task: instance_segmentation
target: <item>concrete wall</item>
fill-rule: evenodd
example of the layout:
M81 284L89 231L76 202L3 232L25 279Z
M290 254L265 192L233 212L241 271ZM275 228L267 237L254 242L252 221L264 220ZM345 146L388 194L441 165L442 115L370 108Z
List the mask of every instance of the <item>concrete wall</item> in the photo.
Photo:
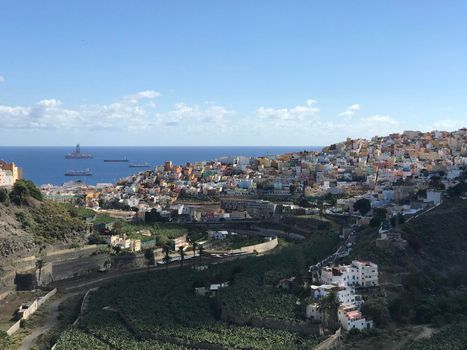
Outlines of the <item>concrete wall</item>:
M10 336L20 329L21 320L19 320L6 331L7 335Z
M253 236L257 236L272 237L276 236L282 238L294 240L298 241L302 241L306 238L304 236L299 234L290 232L290 233L279 230L253 226L251 230L237 229L231 229L235 232L246 235Z
M254 245L247 246L232 250L228 250L228 252L232 254L247 253L262 253L273 249L278 246L278 241L277 237L270 241L266 241L266 242ZM208 252L213 252L215 251L208 250ZM225 252L227 251L223 251L221 252Z
M29 318L30 316L36 312L38 308L53 296L57 293L57 289L55 288L49 292L45 295L35 300L34 301L22 314L22 318L19 320L9 328L6 332L8 336L10 336L19 330L20 326L21 320L25 320Z
M52 290L44 296L41 297L37 299L37 302L39 308L43 303L45 303L47 301L56 294L57 290L55 287L53 290Z

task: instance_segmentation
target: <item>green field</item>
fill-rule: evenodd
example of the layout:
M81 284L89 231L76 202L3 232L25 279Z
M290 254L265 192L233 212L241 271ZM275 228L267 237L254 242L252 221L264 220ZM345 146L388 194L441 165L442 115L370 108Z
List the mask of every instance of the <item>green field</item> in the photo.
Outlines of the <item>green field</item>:
M70 329L60 339L58 349L87 349L86 344L82 345L78 332L84 332L83 337L91 337L90 341L95 342L97 349L115 348L120 349L183 349L183 347L155 341L155 337L162 336L193 342L200 342L238 349L266 350L273 349L309 349L318 343L319 339L289 331L230 324L219 319L220 305L224 301L232 306L242 298L254 297L258 300L247 303L237 310L243 313L281 320L293 320L298 319L295 308L297 296L291 292L278 290L271 287L265 287L266 277L273 275L275 279L302 273L308 264L317 260L335 249L337 237L323 235L313 242L284 248L277 253L259 257L253 257L216 265L211 265L208 270L196 271L189 268L182 268L160 271L125 277L111 282L91 295L88 310L83 317L78 329ZM217 298L196 296L193 288L226 281L231 282L231 286L223 290ZM247 294L241 292L249 282L251 287ZM104 310L109 305L115 312ZM265 300L259 300L262 294ZM265 305L273 305L269 309Z

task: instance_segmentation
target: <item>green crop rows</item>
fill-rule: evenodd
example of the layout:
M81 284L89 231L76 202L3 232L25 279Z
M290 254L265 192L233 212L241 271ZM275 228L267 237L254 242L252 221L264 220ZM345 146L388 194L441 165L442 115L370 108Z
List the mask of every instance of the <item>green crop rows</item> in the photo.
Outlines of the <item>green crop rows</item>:
M66 332L60 340L58 349L72 348L80 350L87 349L80 339L90 337L89 343L96 342L93 348L140 349L183 350L181 346L157 342L154 338L160 336L175 338L185 341L214 344L237 349L268 350L310 349L319 342L318 338L305 336L291 331L236 325L219 320L220 305L224 302L236 312L281 320L297 320L295 305L297 298L294 294L269 286L265 288L265 276L270 276L274 280L291 276L298 267L304 270L310 259L315 260L335 248L331 243L318 245L315 241L312 247L300 250L285 248L279 253L260 257L253 257L216 265L211 265L208 270L195 271L187 267L128 276L109 282L106 286L91 294L87 311L80 323L78 330L72 329ZM194 295L194 287L229 281L230 285L217 296L212 298ZM117 312L103 310L108 306ZM79 339L77 332L84 332L83 336Z

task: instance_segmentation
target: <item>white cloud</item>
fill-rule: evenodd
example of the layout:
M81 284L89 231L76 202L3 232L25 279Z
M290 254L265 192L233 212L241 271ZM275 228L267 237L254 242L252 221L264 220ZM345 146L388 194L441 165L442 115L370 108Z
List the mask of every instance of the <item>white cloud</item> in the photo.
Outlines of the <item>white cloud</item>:
M67 108L63 106L61 101L57 99L44 99L31 106L10 106L0 105L0 129L53 129L78 130L83 129L106 130L127 130L135 132L147 130L166 128L177 125L184 130L202 130L214 127L218 130L225 129L227 125L226 118L236 112L216 104L191 105L181 102L176 104L173 108L167 111L158 111L152 100L159 96L157 92L149 90L125 96L121 99L109 104L82 105L74 108Z
M234 110L230 110L221 106L209 103L205 104L205 106L193 105L189 105L183 102L175 104L174 108L165 113L160 113L159 116L165 126L174 126L182 124L192 123L198 127L198 128L203 125L215 125L218 127L225 126L225 118L236 113Z
M338 116L342 116L347 118L351 117L357 112L360 110L360 105L358 104L352 104L351 106L347 107L347 109L343 112L339 113Z
M290 108L269 108L261 107L256 110L256 117L257 117L263 120L267 120L281 124L284 122L290 123L304 121L310 118L315 116L319 111L318 107L314 107L315 102L317 101L308 99L305 103L305 105L300 105Z
M160 93L156 91L152 90L147 90L132 94L125 96L124 100L128 101L132 103L136 103L141 100L145 99L150 100L152 100L158 97L160 97Z
M38 102L38 105L45 108L52 108L60 106L63 103L59 100L55 99L45 99Z
M429 128L430 132L432 130L449 131L456 130L466 127L467 127L467 122L459 120L449 119L443 119L438 121L433 123L433 125ZM423 130L426 127L422 127Z
M373 116L366 117L361 119L361 122L365 123L365 124L378 126L379 125L395 125L399 123L392 117L383 115L371 115Z
M157 97L157 93L152 91L146 91L139 93L127 96L116 102L106 105L82 105L75 108L64 108L61 101L57 99L44 99L32 106L5 106L0 105L0 128L7 129L17 128L24 129L87 129L92 128L133 130L141 128L145 128L153 126L156 121L154 109L153 105L146 103L139 103L139 99L152 99Z
M6 82L5 81L5 80L4 76L0 75L0 83Z

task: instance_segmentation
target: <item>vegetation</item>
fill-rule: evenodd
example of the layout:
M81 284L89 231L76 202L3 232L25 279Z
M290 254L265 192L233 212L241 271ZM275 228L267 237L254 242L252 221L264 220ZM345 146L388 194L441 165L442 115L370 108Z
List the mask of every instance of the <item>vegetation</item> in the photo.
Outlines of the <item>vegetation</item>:
M24 205L28 203L28 199L32 197L37 200L42 201L43 199L42 194L39 189L35 186L33 182L29 180L18 180L14 185L9 195L11 202L17 205Z
M267 319L275 319L295 321L299 321L304 320L304 310L296 306L297 296L281 289L277 288L265 288L254 278L237 278L233 286L221 290L220 297L221 302L224 307L232 312L245 316L250 316Z
M467 343L467 322L464 322L451 325L444 328L431 337L417 342L414 342L404 347L403 350L464 350Z
M444 201L442 205L424 215L409 221L399 227L403 239L407 240L409 246L405 249L380 249L375 246L377 235L377 229L367 229L360 232L352 254L349 258L363 258L376 262L387 279L402 287L396 291L389 290L388 298L383 305L387 306L392 321L402 324L407 323L431 323L437 326L456 321L460 317L467 316L467 291L464 287L467 283L467 271L464 266L467 259L467 232L465 228L467 224L467 201L457 198ZM364 311L378 317L382 324L386 324L387 314L386 310L376 308L377 300L374 304L371 299L365 303Z
M8 193L6 189L4 188L0 188L0 203L6 203L9 199Z
M367 214L371 209L371 204L369 200L365 198L361 198L355 202L353 207L354 209L355 210L360 212L363 216Z
M86 227L83 221L77 218L72 217L66 209L62 205L51 202L43 202L41 205L35 208L30 212L25 214L26 219L30 215L33 221L31 225L27 228L33 232L37 239L49 242L56 240L67 241L77 238L81 239L86 230Z
M16 212L16 218L22 225L23 229L34 234L36 240L40 242L43 241L51 243L57 240L64 241L68 241L76 239L81 239L86 229L84 222L78 218L72 217L66 209L60 204L46 201L36 207L25 210L20 210Z
M88 219L93 218L97 215L96 214L93 210L86 208L82 207L78 207L70 203L63 203L65 204L61 204L66 208L71 217L76 217L81 219L84 220Z
M265 285L272 280L297 275L297 281L301 281L307 266L334 251L338 239L337 235L322 234L312 241L283 248L277 253L259 257L253 257L215 265L211 265L209 269L201 271L185 268L156 271L148 274L128 276L111 282L91 295L87 311L83 317L80 329L69 330L60 340L58 349L73 348L80 349L79 332L84 332L83 337L93 336L88 342L94 342L97 348L104 345L119 349L183 349L174 345L157 343L152 339L155 335L175 338L193 342L202 342L240 349L264 350L268 349L308 349L317 344L318 338L303 336L294 332L236 325L219 320L221 303L226 306L245 303L241 309L244 314L265 316L280 320L299 320L305 314L303 309L298 312L296 303L297 299L305 296L300 288L293 288L289 291L281 290ZM222 289L218 298L209 298L195 295L193 288L206 285L230 281L230 287ZM106 305L117 312L103 310ZM259 301L254 304L252 297Z

